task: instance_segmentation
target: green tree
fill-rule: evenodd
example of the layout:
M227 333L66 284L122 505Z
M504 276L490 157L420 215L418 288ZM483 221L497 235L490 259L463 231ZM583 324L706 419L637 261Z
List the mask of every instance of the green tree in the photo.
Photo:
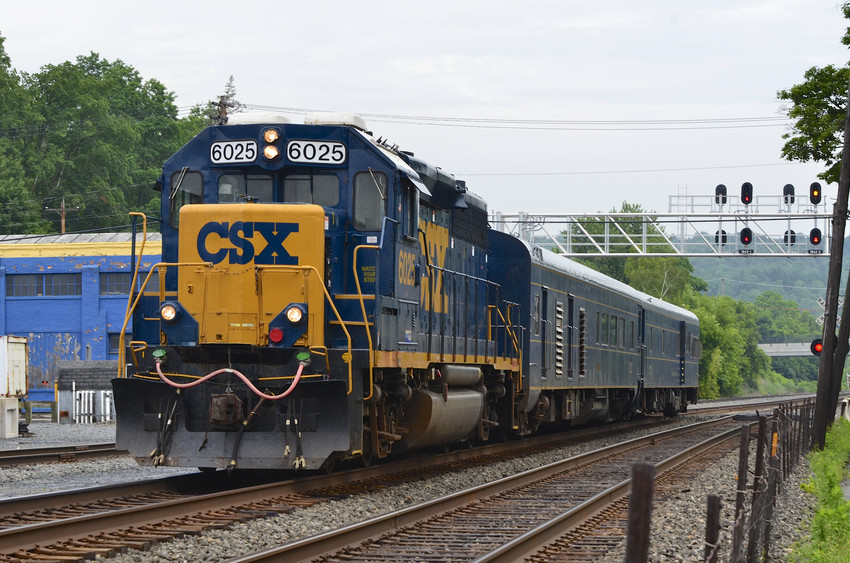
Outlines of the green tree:
M80 208L66 220L72 230L107 228L126 222L128 211L145 207L154 195L149 188L154 182L163 161L177 149L179 140L174 96L155 80L143 81L136 70L121 61L110 62L93 53L58 65L47 65L36 74L24 76L24 83L42 120L36 134L22 144L21 154L35 196L40 197L44 207L58 207L59 199L64 199L67 207Z
M796 342L812 339L821 333L815 318L810 312L800 310L798 304L794 301L785 299L777 291L765 291L756 298L753 303L757 329L760 342Z
M38 117L32 110L32 105L26 91L21 84L20 77L11 67L11 62L4 48L4 38L0 35L0 234L35 233L48 233L48 223L42 219L40 202L30 191L19 148L20 140L33 131L26 126L38 121Z
M778 98L791 103L787 109L788 116L794 120L791 132L782 136L787 140L782 150L782 156L789 160L822 162L828 168L818 176L829 183L837 183L839 175L850 68L846 65L840 68L829 65L823 68L813 67L805 72L803 83L778 92ZM850 19L850 3L843 3L842 10L845 18ZM842 39L842 43L850 47L850 26Z
M646 242L646 251L651 252L655 249L661 252L666 242L660 230L653 226L649 226L644 239L644 222L639 218L619 217L583 219L561 235L570 239L572 250L578 253L596 254L599 247L611 253L637 253L635 246L643 247ZM626 272L626 258L600 256L586 259L578 258L576 261L593 268L608 276L628 284ZM609 213L632 214L642 214L646 212L641 205L622 202L620 210L612 209Z
M662 257L631 257L626 259L624 273L628 284L639 290L678 305L684 304L687 293L691 291L703 291L707 290L707 284L699 278L693 276L693 267L688 259L680 256L666 256Z

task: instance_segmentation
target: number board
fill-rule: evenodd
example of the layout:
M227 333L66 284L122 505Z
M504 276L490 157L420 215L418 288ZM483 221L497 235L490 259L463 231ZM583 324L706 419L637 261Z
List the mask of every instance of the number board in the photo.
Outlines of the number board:
M210 147L210 158L211 162L216 164L237 163L244 163L253 162L257 156L257 143L253 140L238 140L236 141L220 141L212 143Z
M341 164L345 162L346 158L346 147L344 143L333 141L298 140L296 139L288 141L286 153L288 160L295 163L320 164Z

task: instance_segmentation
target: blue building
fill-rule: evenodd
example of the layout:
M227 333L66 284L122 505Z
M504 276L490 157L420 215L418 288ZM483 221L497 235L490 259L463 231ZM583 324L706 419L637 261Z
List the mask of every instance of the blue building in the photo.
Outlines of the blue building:
M131 235L127 233L71 234L40 236L0 235L0 334L26 337L28 341L28 379L30 388L53 388L58 376L57 365L63 361L80 361L117 360L119 337L124 323L131 283ZM145 246L141 269L146 272L161 259L161 243L160 234L152 234Z

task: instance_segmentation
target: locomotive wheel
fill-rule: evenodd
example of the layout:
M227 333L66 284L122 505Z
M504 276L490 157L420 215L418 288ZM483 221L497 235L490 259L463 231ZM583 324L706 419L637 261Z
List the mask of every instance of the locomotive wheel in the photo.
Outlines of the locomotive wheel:
M373 456L371 451L367 452L363 452L360 457L361 461L363 467L368 467L372 466Z

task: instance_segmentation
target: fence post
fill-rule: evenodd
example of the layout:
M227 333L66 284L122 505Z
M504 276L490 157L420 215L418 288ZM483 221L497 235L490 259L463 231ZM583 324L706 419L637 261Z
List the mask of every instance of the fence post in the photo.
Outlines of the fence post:
M709 495L708 498L706 522L706 530L704 556L703 558L705 563L716 563L718 559L719 546L720 514L720 497L717 495Z
M635 463L632 467L631 488L629 502L629 509L625 563L645 563L648 559L648 555L650 540L650 519L654 486L654 466L649 464Z
M764 477L764 465L765 443L767 436L767 419L763 416L759 416L758 436L752 499L751 504L751 512L747 550L747 563L755 562L757 549L763 526L764 499L767 487L767 483Z
M778 424L779 412L778 409L774 411L774 416L771 426L771 447L768 476L768 497L770 502L766 503L764 539L762 553L762 560L767 561L769 556L769 552L771 528L771 523L773 515L773 510L776 500L776 495L779 476L779 460L777 455L778 433Z
M745 505L747 486L748 458L749 452L749 426L744 424L741 428L739 462L737 480L738 478L735 516L731 560L734 563L744 562L742 550L745 522Z

